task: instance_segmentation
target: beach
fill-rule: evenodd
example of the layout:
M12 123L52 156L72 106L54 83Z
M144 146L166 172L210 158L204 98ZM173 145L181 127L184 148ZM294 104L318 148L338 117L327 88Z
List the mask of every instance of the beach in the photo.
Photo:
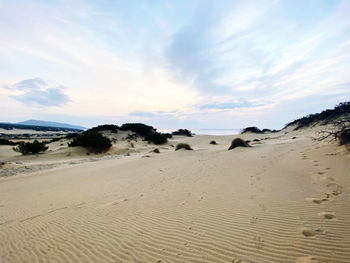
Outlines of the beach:
M1 262L235 262L299 262L349 262L350 254L350 157L346 148L337 146L335 142L312 140L315 133L311 128L300 131L285 131L268 134L250 134L227 136L199 135L192 137L176 136L165 145L158 147L161 154L149 153L153 146L138 141L133 152L95 159L91 157L74 161L56 161L57 165L0 178L0 248ZM260 139L247 148L241 147L228 151L231 140L238 136L247 140ZM175 150L171 145L179 142L189 143L194 151ZM39 156L39 161L22 160L17 166L44 165ZM214 139L218 145L208 144Z

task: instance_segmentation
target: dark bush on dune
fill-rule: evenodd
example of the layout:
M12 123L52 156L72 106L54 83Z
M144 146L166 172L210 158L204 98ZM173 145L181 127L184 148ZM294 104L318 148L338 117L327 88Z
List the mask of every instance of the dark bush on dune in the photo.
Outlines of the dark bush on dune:
M72 139L78 137L80 133L70 133L66 135L65 138L68 139Z
M125 123L118 129L123 130L129 130L136 133L141 136L146 136L151 133L154 132L156 132L156 130L154 127L150 126L140 123Z
M264 133L266 132L267 133L273 132L269 129L266 129L266 128L261 131Z
M265 129L267 128L260 130L259 128L255 127L248 127L244 129L243 129L241 133L242 134L247 132L256 133L260 133L258 134L265 133L274 133L279 131L277 130Z
M159 155L160 151L158 148L157 149L156 147L153 151L154 153L158 153Z
M346 144L350 145L350 128L348 129L346 129L341 132L339 136L339 144L342 145L346 145Z
M49 148L46 146L46 142L39 142L38 140L34 140L31 144L31 142L20 142L17 147L14 147L13 150L17 152L19 152L23 155L29 154L32 153L34 154L45 151Z
M17 145L18 143L5 139L0 139L0 145Z
M63 138L61 138L57 137L59 138L54 138L49 141L48 143L51 143L59 141L61 139Z
M192 137L192 134L190 130L184 129L180 129L177 131L172 132L172 135L178 135L183 136Z
M173 137L172 134L168 133L162 133L163 136L169 139L171 139Z
M149 142L151 142L158 145L161 144L163 144L167 142L167 138L163 135L160 133L156 132L153 132L149 133L149 134L145 136L145 140Z
M244 131L240 132L243 133L241 134L249 132L256 133L262 133L264 132L259 129L260 128L254 127L248 127L242 130Z
M217 144L216 141L212 140L211 142L210 140L210 144L215 145Z
M101 125L91 128L90 130L99 132L104 131L109 131L113 133L117 133L119 128L119 126L111 124L104 124L106 125Z
M185 143L180 143L176 145L175 151L182 149L189 150L193 150L190 146L189 144Z
M237 147L250 147L250 145L245 141L240 138L237 138L232 141L231 145L228 150L231 150Z
M81 146L86 148L90 151L92 152L99 153L107 151L112 145L112 144L110 139L100 134L99 132L91 130L89 130L80 134L75 138L74 138L72 142L67 145L70 147Z
M334 121L335 120L340 117L345 115L350 114L350 102L343 102L334 107L334 109L328 109L321 112L322 113L311 114L295 120L287 124L285 127L290 127L288 126L295 125L294 131L304 127L307 127L313 124L320 122L324 125Z

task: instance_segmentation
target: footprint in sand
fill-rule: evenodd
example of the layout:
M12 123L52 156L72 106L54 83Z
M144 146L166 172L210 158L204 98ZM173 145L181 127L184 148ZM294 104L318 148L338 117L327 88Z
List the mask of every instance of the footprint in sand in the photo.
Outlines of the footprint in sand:
M335 219L336 217L335 218L335 213L333 212L321 212L317 214L325 219L332 220L330 219Z
M315 229L314 229L310 227L303 227L299 229L301 233L304 237L312 237L316 236L316 235L324 232L323 230L319 228Z
M258 217L254 216L252 218L251 216L250 223L252 224L256 224L258 221Z
M296 263L322 263L314 256L303 256L305 257L300 257L296 259Z
M326 198L321 198L323 199L319 198L311 198L307 199L314 203L316 204L320 204L324 202L326 202L329 200Z
M261 237L257 236L256 235L253 239L255 244L255 246L257 249L261 249L265 246L265 242Z

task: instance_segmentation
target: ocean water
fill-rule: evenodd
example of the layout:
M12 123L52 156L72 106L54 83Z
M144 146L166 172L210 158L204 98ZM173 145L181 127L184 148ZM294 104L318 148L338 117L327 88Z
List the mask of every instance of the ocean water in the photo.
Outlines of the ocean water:
M193 133L199 135L229 135L238 134L240 133L242 129L187 129L189 130ZM174 131L179 130L175 128L173 129L158 129L159 132L166 133L170 133Z

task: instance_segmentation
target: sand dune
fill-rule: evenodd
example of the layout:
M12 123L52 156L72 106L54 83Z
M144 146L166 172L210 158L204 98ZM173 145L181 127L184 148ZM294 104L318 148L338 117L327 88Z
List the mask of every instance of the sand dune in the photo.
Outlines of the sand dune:
M261 138L261 142L255 142L252 148L238 148L227 152L231 140L237 136L211 136L199 135L192 138L176 137L160 149L160 154L148 153L155 147L139 141L133 149L120 147L131 151L129 156L111 154L103 157L76 155L77 161L71 164L71 159L62 160L66 152L55 147L50 157L38 157L36 165L56 161L56 166L4 178L0 178L0 262L232 262L237 263L284 262L336 262L348 263L350 259L350 157L346 149L331 143L311 140L312 130L293 132L287 130L273 135L244 134L245 139ZM186 142L191 144L193 151L175 151L170 145L178 142ZM33 164L32 160L23 159L24 165ZM208 143L214 139L218 144L213 146Z

